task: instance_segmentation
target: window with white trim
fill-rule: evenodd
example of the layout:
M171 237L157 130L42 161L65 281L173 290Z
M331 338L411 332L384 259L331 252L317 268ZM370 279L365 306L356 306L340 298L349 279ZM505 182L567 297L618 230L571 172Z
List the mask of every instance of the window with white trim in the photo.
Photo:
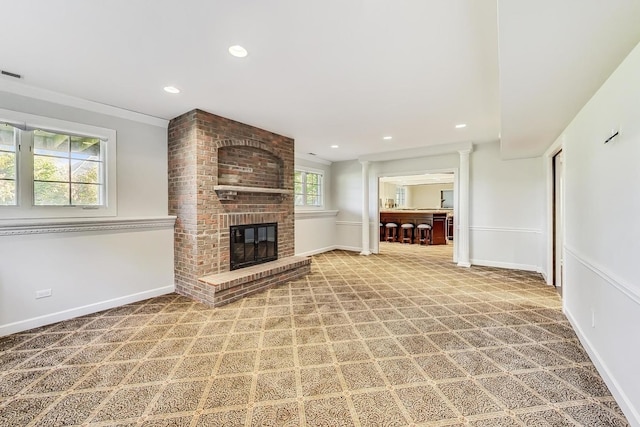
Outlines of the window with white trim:
M406 187L404 186L396 186L396 195L395 199L396 207L405 207L406 199Z
M116 134L113 130L4 110L0 110L0 219L14 219L116 216L115 176Z
M300 169L296 169L294 177L294 192L295 206L304 207L321 207L324 205L323 182L324 175L319 171L313 171Z

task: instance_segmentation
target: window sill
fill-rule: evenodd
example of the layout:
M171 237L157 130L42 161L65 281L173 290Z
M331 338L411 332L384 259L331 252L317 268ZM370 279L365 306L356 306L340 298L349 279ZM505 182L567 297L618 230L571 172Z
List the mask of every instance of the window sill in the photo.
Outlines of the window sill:
M176 216L164 216L162 217L139 217L127 218L63 219L33 219L11 220L0 220L0 236L26 235L56 233L80 232L85 231L102 231L144 229L173 228L176 220Z
M295 219L310 219L317 218L334 217L338 215L339 210L295 210Z

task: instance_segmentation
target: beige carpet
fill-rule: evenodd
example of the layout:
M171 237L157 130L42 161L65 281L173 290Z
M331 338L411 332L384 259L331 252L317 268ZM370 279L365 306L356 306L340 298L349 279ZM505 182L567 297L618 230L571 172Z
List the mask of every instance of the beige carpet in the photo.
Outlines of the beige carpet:
M312 275L222 308L211 309L174 294L156 298L0 339L0 426L118 425L123 426L400 426L408 425L459 426L623 426L627 423L560 310L561 303L554 289L545 286L538 274L489 268L456 268L451 262L451 246L418 247L414 245L382 244L382 255L365 257L339 250L313 257Z

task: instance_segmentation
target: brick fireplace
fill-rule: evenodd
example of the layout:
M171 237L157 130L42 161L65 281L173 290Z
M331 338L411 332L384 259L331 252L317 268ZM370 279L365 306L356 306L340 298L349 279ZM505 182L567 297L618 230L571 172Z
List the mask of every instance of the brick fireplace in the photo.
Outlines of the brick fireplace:
M310 268L310 259L294 256L294 212L293 199L294 143L293 139L195 109L171 120L168 128L169 184L169 214L177 216L174 247L176 292L195 299L211 306L217 306L308 273ZM277 261L230 271L230 227L266 223L277 223Z

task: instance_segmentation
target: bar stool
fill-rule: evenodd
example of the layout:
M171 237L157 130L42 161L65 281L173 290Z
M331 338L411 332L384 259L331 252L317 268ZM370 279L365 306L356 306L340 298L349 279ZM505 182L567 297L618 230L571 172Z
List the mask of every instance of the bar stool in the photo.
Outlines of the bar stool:
M396 241L397 231L397 224L390 222L385 225L386 229L386 241L388 242L392 242Z
M381 221L379 224L379 239L380 241L384 241L385 237L385 227L383 223Z
M405 223L401 225L402 233L401 239L402 243L413 243L414 233L414 225L410 223Z
M419 244L422 244L429 245L431 241L431 229L432 229L431 225L422 223L424 224L419 224L417 227L419 239Z

